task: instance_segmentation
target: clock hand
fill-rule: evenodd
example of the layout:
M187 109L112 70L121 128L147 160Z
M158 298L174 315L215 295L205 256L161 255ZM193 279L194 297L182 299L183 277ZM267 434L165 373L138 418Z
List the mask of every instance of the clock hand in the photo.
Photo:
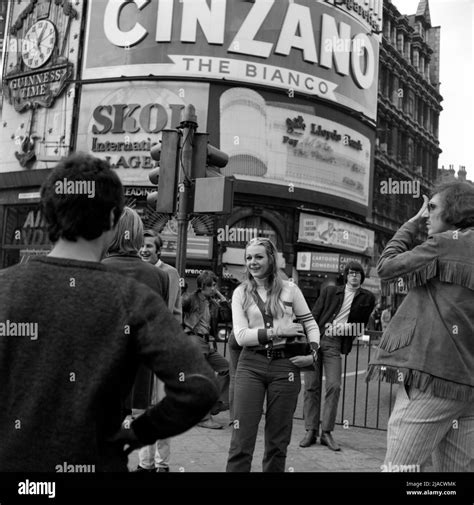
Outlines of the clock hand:
M38 45L39 45L43 38L44 33L46 29L47 25L45 22L44 25L40 35L38 38Z

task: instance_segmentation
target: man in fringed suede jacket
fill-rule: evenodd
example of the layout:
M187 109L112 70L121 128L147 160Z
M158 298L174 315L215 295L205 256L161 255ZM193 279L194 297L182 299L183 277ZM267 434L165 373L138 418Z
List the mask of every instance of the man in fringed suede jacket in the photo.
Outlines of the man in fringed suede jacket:
M383 251L377 267L379 275L386 282L404 282L410 291L392 319L382 338L375 358L369 366L368 379L380 377L391 382L401 382L388 427L388 444L384 470L397 469L402 465L409 465L414 470L422 470L431 454L435 472L474 471L474 186L470 183L454 181L440 186L429 202L426 197L421 211L401 227ZM413 248L419 222L427 216L428 240Z

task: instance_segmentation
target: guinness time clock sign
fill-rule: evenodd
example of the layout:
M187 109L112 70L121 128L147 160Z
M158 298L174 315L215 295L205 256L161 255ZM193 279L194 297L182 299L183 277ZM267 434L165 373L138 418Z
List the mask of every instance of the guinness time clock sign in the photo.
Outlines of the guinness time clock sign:
M17 112L22 112L40 107L51 107L57 97L61 95L66 88L69 81L73 76L73 65L66 56L69 49L68 39L71 29L72 20L79 18L78 13L69 0L47 0L38 0L29 4L12 24L10 30L10 38L17 38L10 41L10 45L16 45L18 51L10 52L7 67L12 69L4 75L3 85L6 99L12 104Z
M56 30L54 24L50 21L45 19L38 21L32 25L26 33L23 43L21 52L23 61L26 65L32 69L38 68L44 65L50 58L55 47L56 39Z

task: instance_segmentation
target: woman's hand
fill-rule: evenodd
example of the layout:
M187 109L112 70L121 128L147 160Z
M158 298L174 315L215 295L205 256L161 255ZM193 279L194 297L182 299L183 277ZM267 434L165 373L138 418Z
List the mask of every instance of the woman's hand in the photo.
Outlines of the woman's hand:
M300 368L303 368L312 366L314 362L313 360L313 356L314 355L311 354L307 355L295 356L288 359L295 365Z
M280 327L277 329L276 334L279 337L305 337L304 328L301 324L297 323L291 323L286 326Z

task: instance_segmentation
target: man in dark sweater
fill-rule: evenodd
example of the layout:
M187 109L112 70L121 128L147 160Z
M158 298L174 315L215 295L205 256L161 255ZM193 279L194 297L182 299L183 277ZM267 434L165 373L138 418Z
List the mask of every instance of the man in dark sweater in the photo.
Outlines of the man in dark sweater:
M48 256L0 271L0 434L0 471L40 471L53 472L63 465L88 465L96 471L127 471L127 454L137 447L186 431L200 420L217 400L218 394L215 379L198 346L186 336L160 297L145 285L108 269L100 263L114 234L114 227L123 209L123 189L119 179L106 162L88 155L75 155L59 163L41 189L42 209L54 247ZM140 361L150 367L165 384L167 397L128 425L122 422L121 405L129 393ZM94 194L81 192L86 185L94 188ZM64 186L56 183L66 181L68 190L65 195Z

